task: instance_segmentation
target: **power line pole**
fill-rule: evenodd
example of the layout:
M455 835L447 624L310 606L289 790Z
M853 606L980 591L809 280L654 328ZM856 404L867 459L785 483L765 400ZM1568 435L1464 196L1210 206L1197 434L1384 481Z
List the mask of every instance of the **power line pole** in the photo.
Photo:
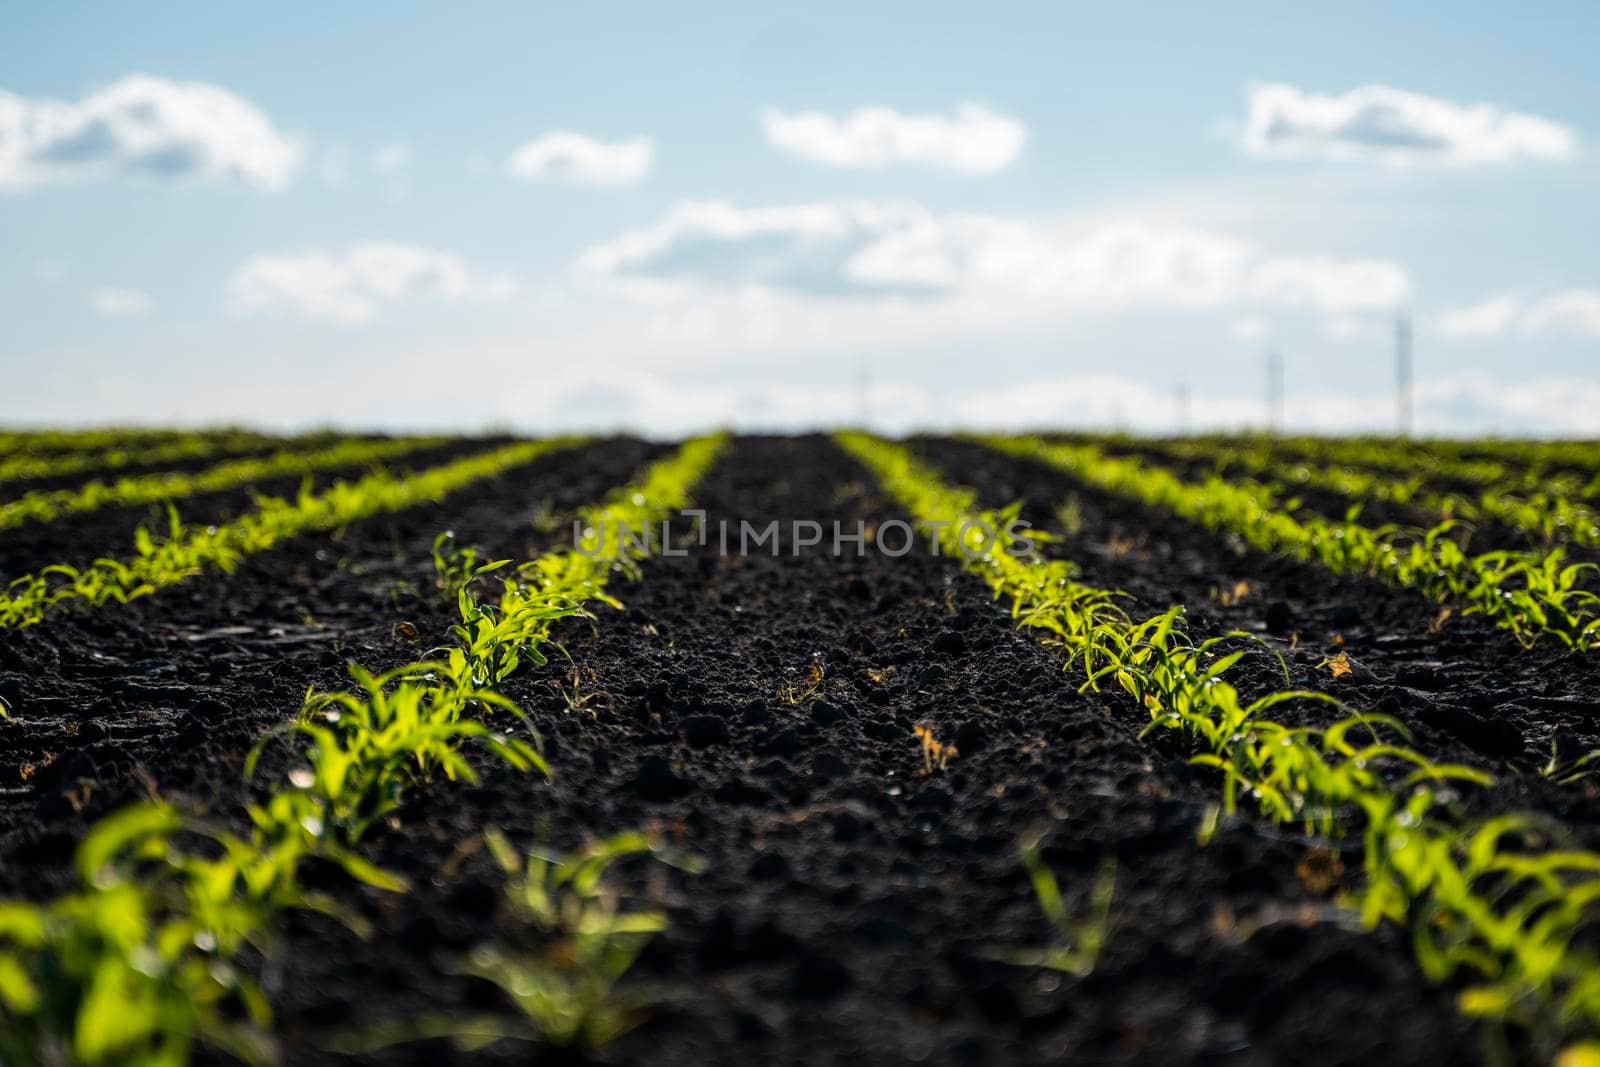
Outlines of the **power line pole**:
M1267 400L1268 430L1272 433L1280 433L1283 428L1284 388L1284 366L1282 358L1276 351L1268 352L1266 364L1267 376Z
M1175 398L1175 420L1177 433L1181 436L1189 436L1192 431L1191 400L1190 386L1181 384L1176 387Z
M864 432L869 429L870 419L870 381L869 372L864 358L858 358L856 382L856 420L859 429Z
M1402 314L1396 318L1395 335L1396 381L1397 387L1397 430L1400 437L1409 437L1412 431L1413 407L1413 380L1412 327L1410 319Z

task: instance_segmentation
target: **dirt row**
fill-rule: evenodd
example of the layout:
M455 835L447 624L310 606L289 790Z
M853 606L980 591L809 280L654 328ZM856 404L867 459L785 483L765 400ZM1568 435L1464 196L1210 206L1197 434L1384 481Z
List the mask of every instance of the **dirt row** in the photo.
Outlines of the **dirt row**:
M166 533L169 522L164 504L108 507L63 517L47 524L35 522L0 532L0 581L18 577L57 563L81 567L101 557L124 558L134 554L134 532L142 524L159 536ZM196 526L225 523L254 508L256 495L294 498L307 478L301 474L268 479L225 491L196 494L174 502L182 522ZM352 464L310 473L309 482L315 488L324 488L337 480L358 478L378 466L397 472L412 471L451 461L504 442L496 439L459 439L388 458L388 462ZM9 498L2 486L0 497Z
M353 440L381 440L383 435L362 435L330 434L298 438L269 438L245 448L218 451L204 456L162 461L153 463L139 459L140 448L127 448L134 461L118 467L96 467L65 474L16 479L0 482L0 497L12 498L34 490L53 490L76 487L92 480L113 481L125 477L164 473L193 473L218 464L244 458L264 456L283 450L309 451L330 446L338 441ZM17 452L0 453L0 459L8 459ZM60 458L61 453L50 453L52 458Z

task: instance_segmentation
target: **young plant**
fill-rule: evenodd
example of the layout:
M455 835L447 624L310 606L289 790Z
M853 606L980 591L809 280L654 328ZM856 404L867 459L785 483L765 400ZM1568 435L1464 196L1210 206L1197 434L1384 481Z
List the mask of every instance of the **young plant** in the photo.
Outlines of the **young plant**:
M194 830L169 807L140 805L102 820L86 837L76 856L83 887L46 905L0 904L0 1059L15 1064L178 1065L187 1062L192 1044L201 1042L254 1065L272 1058L264 1029L270 1017L263 995L231 960L240 945L263 937L262 910L233 895L234 887L251 873L225 845L218 858L200 859L185 852L178 839Z
M994 958L1020 966L1046 968L1082 978L1092 973L1106 942L1110 927L1110 911L1115 892L1116 861L1109 858L1102 861L1084 915L1075 915L1068 909L1055 874L1043 860L1038 836L1031 836L1020 845L1019 852L1039 904L1055 936L1052 944L1039 948L1001 948L992 951Z
M246 775L252 777L263 749L278 736L298 739L296 750L309 766L290 775L291 788L316 805L318 822L348 844L359 840L372 825L397 811L407 790L441 772L449 780L479 781L463 750L477 744L517 771L537 770L548 775L550 769L536 748L520 739L496 733L478 719L466 717L469 708L506 711L524 722L538 744L538 735L524 713L512 701L496 692L459 683L444 664L425 662L400 667L376 676L354 663L348 668L359 689L351 692L309 693L299 719L267 734L253 746L246 762Z

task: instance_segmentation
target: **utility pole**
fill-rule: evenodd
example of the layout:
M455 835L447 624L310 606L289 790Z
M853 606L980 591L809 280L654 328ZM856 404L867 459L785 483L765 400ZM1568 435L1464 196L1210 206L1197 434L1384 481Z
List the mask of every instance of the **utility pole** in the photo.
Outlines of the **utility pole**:
M1191 396L1190 387L1185 384L1176 385L1175 398L1175 417L1176 431L1179 436L1189 436L1192 431L1191 404Z
M864 357L858 359L856 382L856 419L859 429L864 432L869 431L870 417L870 381L869 372Z
M1409 318L1403 314L1396 318L1395 335L1395 349L1397 396L1397 432L1401 438L1409 437L1412 433L1413 403L1413 387L1412 326Z
M1272 434L1280 433L1283 428L1284 388L1284 367L1282 358L1276 351L1268 352L1266 364L1267 376L1267 389L1268 429Z

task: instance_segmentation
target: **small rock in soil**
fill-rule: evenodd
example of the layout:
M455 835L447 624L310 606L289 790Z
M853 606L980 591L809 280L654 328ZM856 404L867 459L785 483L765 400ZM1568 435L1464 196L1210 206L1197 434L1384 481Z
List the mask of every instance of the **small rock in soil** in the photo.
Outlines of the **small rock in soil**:
M1425 664L1416 664L1403 667L1397 672L1395 679L1398 684L1412 689L1433 692L1446 688L1448 684L1437 666Z
M810 707L810 718L820 726L832 726L845 718L845 712L837 706L823 700L819 700Z
M1278 600L1267 605L1264 619L1266 630L1270 633L1281 636L1289 634L1294 629L1295 617L1290 605L1286 601Z
M763 880L776 880L788 877L792 868L789 862L782 854L772 851L763 851L751 862L747 870L748 875L753 878Z
M1523 754L1525 742L1521 732L1512 722L1503 719L1481 716L1465 708L1436 705L1421 710L1419 716L1425 723L1448 732L1484 755L1507 757Z
M853 980L851 973L844 963L834 956L808 952L796 966L793 976L792 988L795 996L803 999L818 1000L831 999L852 986Z
M969 755L982 749L988 741L988 734L983 724L976 720L969 720L961 725L957 730L954 736L956 747L960 753Z
M685 741L693 748L704 748L714 745L728 743L729 733L725 719L716 715L693 715L684 718L680 724Z
M695 783L675 772L668 761L659 755L651 755L643 761L633 781L633 785L640 795L649 800L667 800L683 795L693 790Z
M935 652L950 656L959 656L965 652L965 640L960 633L953 631L944 631L934 638L932 647Z
M850 768L848 763L840 756L831 752L821 752L812 757L811 764L811 771L814 776L827 779L836 779L842 777L848 773Z
M1360 625L1362 621L1362 615L1358 606L1350 604L1337 606L1332 613L1330 620L1331 625L1337 630L1349 629Z

